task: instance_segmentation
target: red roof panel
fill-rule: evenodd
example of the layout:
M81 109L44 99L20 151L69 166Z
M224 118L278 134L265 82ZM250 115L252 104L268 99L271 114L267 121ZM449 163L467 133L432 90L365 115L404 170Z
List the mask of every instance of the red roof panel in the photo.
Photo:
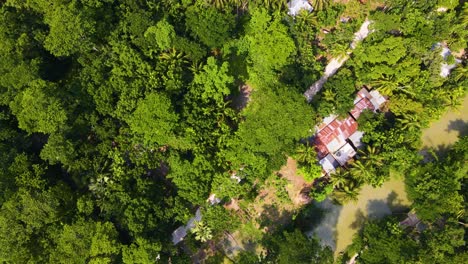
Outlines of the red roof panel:
M344 138L347 138L357 131L358 125L356 121L350 116L348 116L342 123L342 124L340 127L340 131Z
M350 112L351 115L356 119L358 119L361 113L366 109L374 110L374 107L370 100L366 98L362 98L361 100L356 103L354 107Z
M357 94L356 96L358 97L356 99L358 100L363 98L367 98L371 96L370 95L366 88L362 88Z

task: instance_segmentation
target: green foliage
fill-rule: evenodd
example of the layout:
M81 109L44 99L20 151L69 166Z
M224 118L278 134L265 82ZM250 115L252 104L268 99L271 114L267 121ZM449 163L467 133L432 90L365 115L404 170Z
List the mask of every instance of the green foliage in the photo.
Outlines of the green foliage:
M54 11L44 10L45 13L44 22L49 26L50 30L44 42L44 47L50 51L53 54L57 56L67 56L82 50L90 49L92 44L90 39L90 35L94 34L96 26L93 20L83 12L78 12L76 3L72 3L68 5L58 5L58 7L51 9Z
M353 101L355 96L355 86L356 80L353 74L350 70L346 69L342 69L325 84L321 93L313 102L316 105L318 113L323 116L327 116L330 114L337 114L341 116L347 115L348 111L354 107ZM332 107L329 107L331 103Z
M338 18L345 8L343 5L338 4L334 4L327 8L325 7L330 4L330 0L313 0L314 5L318 8L319 11L323 10L322 12L318 12L317 15L318 20L320 25L324 26L325 27L330 27L336 24Z
M178 120L178 115L174 111L172 107L171 102L167 97L162 94L151 93L142 100L128 121L130 128L137 136L141 137L143 143L148 146L176 145L176 139L174 136L175 126Z
M316 239L309 239L297 229L292 232L285 232L281 235L279 235L273 239L271 247L269 247L270 251L267 258L273 260L277 263L299 263L333 263L333 255L331 249L327 247L323 248Z
M388 225L386 221L374 222L365 225L362 235L364 245L367 245L368 249L363 252L360 256L360 260L364 263L383 263L381 262L394 263L407 262L416 257L417 251L417 243L411 239L407 239L403 232L392 232L393 225Z
M265 9L256 9L251 12L251 17L246 29L246 36L242 40L240 46L240 50L244 52L248 52L248 58L250 63L249 68L250 79L257 84L272 81L273 71L278 70L287 65L289 57L295 53L295 46L293 40L289 36L286 26L282 24L279 17L271 17Z
M320 165L316 164L309 164L311 165L301 166L298 170L298 174L300 174L303 178L304 176L305 181L309 183L313 182L316 179L322 176L322 168Z
M203 219L206 224L212 231L214 237L222 235L226 231L234 231L239 227L240 223L239 219L233 215L230 211L219 205L213 205L215 206L210 206L205 209L202 213Z
M26 90L20 94L16 96L15 100L11 105L13 113L17 116L20 128L25 130L30 133L37 132L45 133L49 134L61 129L65 126L67 119L67 114L59 99L54 97L53 94L54 89L52 85L40 80L32 82Z
M459 212L463 210L463 196L461 192L461 188L462 184L466 178L468 168L465 162L461 161L468 156L468 150L466 147L468 138L464 137L457 144L452 152L448 154L448 158L435 163L429 163L412 171L406 180L409 198L413 201L413 205L419 217L425 220L435 220L447 215L456 216Z
M154 26L149 27L144 34L144 37L151 41L156 43L158 48L162 50L166 50L173 46L174 41L176 36L175 31L173 27L170 23L165 20L161 20Z
M314 9L314 11L322 11L326 9L330 4L330 1L328 0L312 0L311 2Z
M212 7L204 8L194 6L187 9L186 18L186 26L190 31L192 36L199 39L202 43L211 48L219 48L231 37L235 22L234 15L227 13L223 13Z
M127 246L122 249L122 259L124 263L149 263L153 261L158 258L161 247L160 243L153 243L143 238L139 238L129 246Z
M286 154L292 152L294 144L298 140L307 136L309 128L312 122L307 123L307 120L312 120L312 110L305 102L304 98L297 94L290 94L284 89L279 89L275 92L266 92L259 94L255 94L252 104L244 111L244 116L245 120L240 125L235 137L227 144L231 147L227 153L227 159L239 166L243 164L252 166L256 172L257 176L263 175L267 176L272 169L279 168L284 161ZM269 162L268 170L265 170L264 162Z
M0 252L0 263L150 263L160 258L160 262L188 263L191 259L171 243L171 233L191 217L194 208L205 205L208 195L214 193L224 201L237 197L245 203L253 201L258 187L294 153L298 143L310 136L316 120L331 113L346 114L352 106L355 90L365 85L391 97L379 114L363 113L359 121L360 130L365 132L363 140L369 147L346 173L340 172L329 179L315 179L320 172L313 149L309 147L297 155L300 169L308 180L315 180L311 196L322 201L334 188L333 199L341 203L354 199L362 184L380 185L393 170L407 176L409 195L417 212L430 228L416 236L397 231L395 223L381 227L387 235L368 233L385 241L367 249L381 249L396 235L395 251L416 245L424 248L413 254L386 253L390 260L427 263L463 263L461 251L466 193L465 143L459 143L448 159L419 167L420 131L448 107L456 107L464 96L467 85L465 61L459 64L448 78L440 77L440 66L444 61L434 43L444 43L454 52L447 62L459 59L457 51L466 47L466 5L448 1L387 1L385 9L369 10L374 5L340 4L329 1L312 1L316 8L313 12L303 12L294 18L286 15L287 0L246 1L182 1L10 0L0 3ZM330 254L297 232L280 235L272 245L266 245L271 237L252 223L240 223L240 217L220 205L204 208L204 231L199 232L199 239L219 239L240 224L241 237L265 244L269 256L242 253L239 262L249 263L263 261L328 263ZM367 13L372 21L372 34L355 49L342 69L328 81L311 107L300 94L322 74L326 62L330 57L348 52L349 43ZM265 183L277 189L279 202L290 203L283 180L276 179ZM194 252L202 245L189 235L185 245ZM242 109L236 104L242 96L249 103ZM384 263L387 256L363 257ZM440 5L447 5L447 12L435 12ZM239 86L250 87L239 96ZM347 22L337 21L346 15L352 18Z
M203 243L203 242L207 242L207 241L212 239L213 237L211 228L208 227L204 222L200 221L196 222L194 227L191 230L191 232L195 234L195 239L198 240Z
M334 186L329 184L326 182L322 180L319 181L314 183L313 189L311 191L309 195L315 200L318 202L320 202L324 200L333 192Z

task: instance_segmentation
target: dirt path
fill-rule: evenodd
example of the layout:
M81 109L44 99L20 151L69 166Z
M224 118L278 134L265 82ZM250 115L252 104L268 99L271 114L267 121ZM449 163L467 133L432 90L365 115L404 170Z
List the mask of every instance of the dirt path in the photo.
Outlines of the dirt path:
M310 202L310 197L304 193L310 190L311 184L307 183L302 176L297 174L297 163L293 158L288 157L286 166L285 164L278 173L289 182L286 188L291 200L295 206L300 206Z
M332 58L327 65L324 73L320 79L310 86L310 87L304 94L308 102L311 102L315 94L319 92L327 80L336 73L341 66L349 59L349 55L351 54L352 50L356 48L358 44L367 37L371 30L369 30L369 25L373 22L366 19L361 26L359 30L355 32L354 37L350 44L350 50L347 55L337 58Z

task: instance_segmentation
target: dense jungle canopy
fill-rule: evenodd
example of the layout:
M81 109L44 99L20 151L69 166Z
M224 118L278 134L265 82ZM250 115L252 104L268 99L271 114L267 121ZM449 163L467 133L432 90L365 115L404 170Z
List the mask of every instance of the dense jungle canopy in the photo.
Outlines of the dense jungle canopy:
M2 0L0 8L0 263L191 263L195 255L231 232L238 231L263 248L262 253L245 250L229 261L237 263L333 263L331 250L300 233L301 211L286 224L266 233L247 209L271 178L281 191L286 184L275 174L290 156L298 160L304 178L314 181L309 196L319 200L329 195L344 203L364 184L381 185L394 170L404 175L413 209L428 227L422 234L400 228L394 218L369 223L354 243L349 254L363 250L361 263L465 263L468 257L465 244L468 146L465 136L442 157L425 164L419 154L421 131L446 110L458 106L468 88L466 58L468 31L468 4L452 0L310 1L315 10L302 12L294 17L289 15L287 1L280 0ZM329 114L344 115L352 108L355 95L363 86L379 90L390 102L378 113L364 113L358 121L368 147L360 158L334 179L321 178L314 151L304 140L313 135L314 126ZM322 75L329 58L350 53L349 44L365 19L373 20L372 33L354 49L345 65L331 77L309 105L302 93ZM204 216L182 244L173 245L171 233L192 218L199 207ZM208 263L222 263L224 255L215 249L209 256L195 258ZM233 199L242 202L238 213L222 206ZM456 66L448 77L440 76L443 63ZM206 200L213 192L222 201L212 207ZM445 58L440 55L443 45L453 53Z

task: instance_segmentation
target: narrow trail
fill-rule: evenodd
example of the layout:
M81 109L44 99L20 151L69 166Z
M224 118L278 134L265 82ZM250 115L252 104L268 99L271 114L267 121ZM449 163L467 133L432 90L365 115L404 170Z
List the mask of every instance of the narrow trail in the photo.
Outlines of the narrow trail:
M369 28L369 25L373 22L367 19L366 19L358 31L354 35L354 40L350 43L350 47L351 51L346 55L341 57L336 58L332 58L326 66L325 71L323 75L320 79L310 86L308 90L304 94L308 102L311 102L313 98L321 89L327 80L336 73L349 58L349 56L359 43L366 38L368 34L372 32Z

